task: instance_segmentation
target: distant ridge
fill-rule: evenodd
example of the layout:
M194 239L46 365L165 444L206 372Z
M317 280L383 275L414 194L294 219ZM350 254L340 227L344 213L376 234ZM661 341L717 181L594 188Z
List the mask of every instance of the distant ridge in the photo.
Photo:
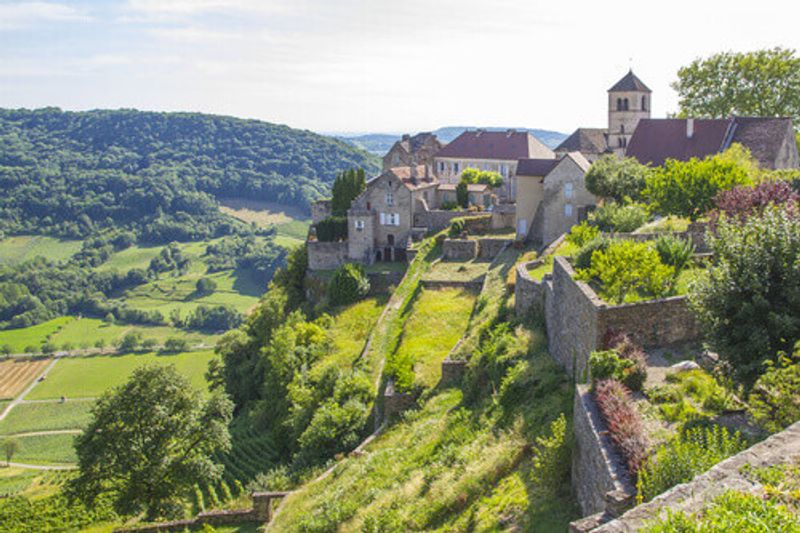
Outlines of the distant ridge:
M400 137L401 135L381 133L371 133L356 135L333 135L337 138L375 154L384 155ZM527 131L550 148L556 148L568 135L555 131L529 128L481 127L488 131L505 131L509 129L514 129L518 131ZM467 130L479 129L477 127L449 126L438 128L432 132L443 142L448 143Z

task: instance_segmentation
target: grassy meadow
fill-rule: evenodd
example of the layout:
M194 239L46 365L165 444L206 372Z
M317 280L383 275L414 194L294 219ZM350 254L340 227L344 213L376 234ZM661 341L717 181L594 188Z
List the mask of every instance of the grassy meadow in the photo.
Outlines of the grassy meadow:
M35 235L10 236L0 241L0 264L16 264L39 257L44 257L53 261L59 261L66 260L81 249L82 241L78 240L63 240L47 236Z
M0 421L0 435L7 435L45 431L72 430L84 428L88 422L93 400L70 400L64 403L56 402L42 402L22 403L15 406L4 419Z
M38 384L25 399L30 400L57 399L64 395L67 399L78 398L97 397L110 388L124 383L135 368L148 364L168 365L173 364L181 374L185 375L195 387L202 391L207 392L207 383L204 376L209 360L214 356L213 349L172 355L162 355L157 353L85 356L62 358L53 368L45 381Z
M287 248L295 246L305 241L310 223L309 217L300 209L276 203L237 198L220 200L220 211L235 218L255 225L262 228L275 227L277 233L276 243Z
M27 464L48 465L74 465L77 461L77 456L73 444L75 435L70 433L49 434L15 437L21 446L18 453L14 455L14 462Z

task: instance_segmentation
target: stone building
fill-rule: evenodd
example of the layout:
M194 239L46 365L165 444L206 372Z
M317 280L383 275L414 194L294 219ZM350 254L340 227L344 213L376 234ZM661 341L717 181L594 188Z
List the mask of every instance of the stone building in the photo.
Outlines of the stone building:
M579 152L571 152L557 159L521 159L518 163L516 175L518 182L516 217L516 227L517 239L545 243L550 243L585 218L589 210L596 205L597 199L586 189L584 177L591 163Z
M437 182L425 165L391 168L368 182L366 190L354 200L348 212L348 259L370 265L376 261L396 261L405 260L405 254L412 232L416 211L428 211L428 205L437 201Z
M607 128L579 128L555 149L556 153L562 155L576 151L582 153L591 163L606 153L615 153L622 157L640 120L649 118L651 113L651 91L631 70L608 90L608 123Z
M641 120L629 143L626 155L637 159L640 163L660 166L668 159L687 160L693 157L702 158L724 151L736 142L748 149L762 168L773 169L799 168L800 163L793 125L791 118L749 117L735 117L726 119L647 119Z
M499 172L503 177L504 183L502 190L496 191L502 199L513 202L516 197L516 181L514 177L518 160L527 158L550 159L556 158L554 152L527 132L511 130L503 131L493 131L478 130L464 132L438 152L434 158L434 171L439 180L444 183L458 183L462 171L468 168Z
M424 165L432 168L434 163L434 155L444 146L433 133L423 132L412 136L405 134L402 136L401 140L397 141L383 157L383 170L386 171L392 168L403 167L410 167L420 165Z

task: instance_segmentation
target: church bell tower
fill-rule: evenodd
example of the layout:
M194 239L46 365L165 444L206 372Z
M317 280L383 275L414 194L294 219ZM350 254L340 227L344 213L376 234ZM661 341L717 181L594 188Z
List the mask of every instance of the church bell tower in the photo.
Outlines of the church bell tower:
M640 119L651 117L651 90L630 70L627 74L608 90L608 108L609 112L607 140L607 148L620 156L624 155L629 141Z

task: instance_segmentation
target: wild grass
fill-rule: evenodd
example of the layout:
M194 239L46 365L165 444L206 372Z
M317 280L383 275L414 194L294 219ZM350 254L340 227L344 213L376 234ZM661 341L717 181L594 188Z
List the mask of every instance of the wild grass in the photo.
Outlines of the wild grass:
M332 364L345 368L351 367L360 354L368 337L387 301L386 296L380 297L371 297L346 307L333 311L333 323L329 331L334 347L333 354L325 359L322 363L326 366Z
M411 362L413 366L417 385L427 388L434 387L441 376L441 363L463 334L469 320L476 298L473 292L455 288L437 290L422 290L409 312L403 328L401 342L393 357Z
M63 240L47 236L33 235L25 235L8 237L0 241L0 264L17 264L38 257L42 257L54 261L66 260L81 249L82 241L78 240Z
M424 280L459 281L466 282L479 281L488 271L491 262L487 260L472 260L468 261L439 261L425 274Z
M74 398L97 397L110 388L124 383L136 367L148 364L168 365L173 363L180 373L186 376L196 389L206 392L208 386L204 376L210 359L214 356L213 351L207 350L171 355L162 355L155 353L119 355L86 356L63 358L59 360L48 375L47 379L34 387L26 399L56 399L64 396L69 399Z
M86 426L90 418L90 411L93 401L72 400L64 403L55 402L39 403L23 403L16 405L0 423L0 435L56 430L62 430L81 429Z
M555 251L544 258L544 262L540 265L528 271L533 280L541 281L545 275L552 273L554 258L558 256L570 257L578 252L578 247L565 239L556 249Z

